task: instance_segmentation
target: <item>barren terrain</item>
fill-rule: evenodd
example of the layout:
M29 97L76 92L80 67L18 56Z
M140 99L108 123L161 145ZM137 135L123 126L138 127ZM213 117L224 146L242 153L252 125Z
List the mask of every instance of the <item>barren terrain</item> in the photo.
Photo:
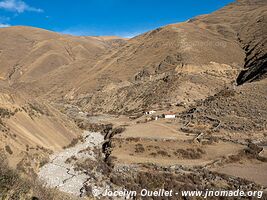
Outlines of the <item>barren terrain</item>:
M195 190L222 189L259 190L267 192L267 103L266 55L267 29L267 4L265 0L238 0L211 14L196 17L182 23L168 25L128 39L113 36L97 37L86 36L80 37L56 33L33 27L16 26L0 29L0 157L3 164L0 171L2 177L7 179L0 179L0 193L5 194L4 199L84 199L105 198L98 194L106 188L115 189L141 190L142 188L155 189Z

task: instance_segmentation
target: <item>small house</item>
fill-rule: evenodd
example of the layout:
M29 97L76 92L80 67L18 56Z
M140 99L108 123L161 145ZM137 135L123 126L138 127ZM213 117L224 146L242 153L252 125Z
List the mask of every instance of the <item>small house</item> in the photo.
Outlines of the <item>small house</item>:
M143 113L147 115L152 114L157 112L153 110L152 110L151 111L147 111Z
M168 119L172 119L176 117L176 115L171 113L167 113L169 114L164 114L164 118Z

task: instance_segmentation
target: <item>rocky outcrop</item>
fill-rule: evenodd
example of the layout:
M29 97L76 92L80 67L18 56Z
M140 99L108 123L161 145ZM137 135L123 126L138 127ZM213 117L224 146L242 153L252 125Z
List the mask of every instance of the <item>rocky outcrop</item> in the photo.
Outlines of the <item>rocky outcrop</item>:
M257 13L260 15L251 19L245 26L241 28L239 36L239 40L246 54L244 67L245 69L241 72L237 78L237 84L243 84L243 83L261 79L266 78L267 68L267 45L266 47L267 39L267 5L265 5L265 10L262 11L262 13Z

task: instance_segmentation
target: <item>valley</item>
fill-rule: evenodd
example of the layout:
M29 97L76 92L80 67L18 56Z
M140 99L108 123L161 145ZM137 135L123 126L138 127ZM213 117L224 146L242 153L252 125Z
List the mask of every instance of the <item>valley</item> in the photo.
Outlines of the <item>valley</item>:
M128 39L114 36L76 36L48 31L38 28L22 26L13 26L0 29L0 197L4 200L33 200L124 199L119 197L109 198L102 195L107 190L113 191L120 190L135 191L139 194L144 188L150 191L162 189L179 191L186 190L229 190L262 191L264 200L267 196L267 91L266 66L267 5L265 0L238 0L210 14L198 16L181 23L170 24ZM168 198L135 196L131 199L187 199L186 197L169 196Z

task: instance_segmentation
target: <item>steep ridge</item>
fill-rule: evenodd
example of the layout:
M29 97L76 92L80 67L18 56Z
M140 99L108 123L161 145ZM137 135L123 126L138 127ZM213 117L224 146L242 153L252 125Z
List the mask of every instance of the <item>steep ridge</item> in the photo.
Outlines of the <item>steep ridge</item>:
M50 99L73 99L74 97L85 98L83 102L88 101L96 91L100 91L109 84L118 84L121 91L121 85L136 85L145 80L156 79L170 75L176 76L180 73L188 75L197 72L205 73L212 68L219 73L228 65L227 71L232 71L222 86L235 80L240 71L244 68L237 79L238 84L247 80L253 80L265 72L264 68L266 47L264 46L266 29L264 25L266 12L266 1L257 0L247 1L243 0L231 4L211 14L197 17L182 23L165 26L138 36L127 41L117 37L76 37L54 33L38 29L19 27L13 27L1 30L2 35L9 35L0 44L3 63L1 74L2 79L9 79L13 87L18 90L25 90L36 96L44 96ZM16 38L19 48L13 49L12 38ZM212 94L203 91L204 97ZM162 93L159 87L156 94ZM205 77L201 75L204 83ZM11 57L17 54L16 58ZM252 36L257 33L257 37ZM211 63L216 63L216 67ZM213 82L216 84L217 79Z
M239 36L240 37L240 41L246 53L245 66L244 64L245 69L240 74L237 79L237 84L241 84L245 82L249 82L260 79L266 77L267 67L267 46L266 48L267 38L267 9L266 2L261 2L263 6L259 11L253 13L249 16L252 20L249 21L245 26L241 28Z
M246 81L251 81L260 77L265 73L265 62L266 48L264 44L266 40L266 16L265 18L267 7L265 1L258 1L238 1L227 6L211 14L201 16L191 19L184 23L169 25L149 32L129 40L127 45L125 45L109 58L102 62L82 84L76 93L85 93L91 86L92 80L98 82L97 92L80 96L79 104L89 111L96 112L130 112L141 111L150 107L162 107L158 104L174 104L182 102L190 103L206 98L235 83L240 84Z
M266 29L267 6L266 1L262 0L240 0L220 10L215 12L210 15L204 16L197 19L192 23L206 23L206 27L223 35L228 38L235 38L240 44L246 55L243 65L245 69L240 74L237 79L237 83L241 84L248 81L252 81L258 79L266 73L266 39L267 27Z
M0 138L0 147L5 149L5 151L8 155L9 164L14 167L19 163L21 159L31 154L40 155L45 155L50 151L57 151L68 145L73 139L79 136L81 132L71 120L65 116L47 102L42 102L26 99L18 93L13 92L9 90L0 91L0 129L1 133Z

